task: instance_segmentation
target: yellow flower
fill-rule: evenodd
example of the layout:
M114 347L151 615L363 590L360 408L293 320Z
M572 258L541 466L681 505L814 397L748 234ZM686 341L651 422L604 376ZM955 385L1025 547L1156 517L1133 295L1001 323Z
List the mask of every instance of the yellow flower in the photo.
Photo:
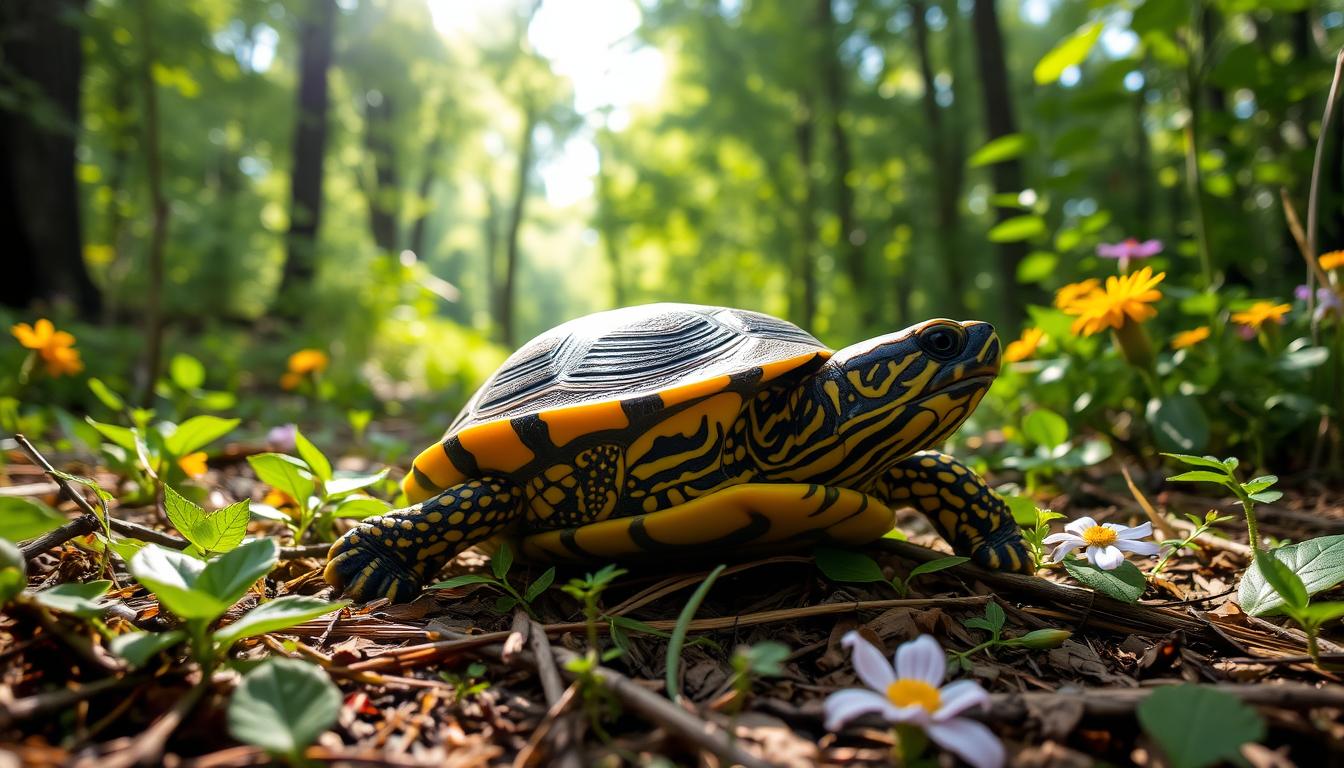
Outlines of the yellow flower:
M287 391L297 389L303 381L303 375L293 372L288 372L283 374L280 380L281 387Z
M292 516L297 516L298 504L290 495L276 488L272 488L267 491L262 503Z
M178 458L178 465L186 475L193 478L203 476L207 470L207 454L204 452L193 452Z
M23 347L36 351L43 361L47 373L54 377L68 374L72 375L84 370L79 351L73 348L76 341L75 337L68 332L56 330L52 322L45 318L37 320L33 325L22 323L12 326L11 332Z
M1231 317L1232 321L1249 327L1258 331L1267 321L1272 320L1282 325L1284 316L1291 310L1290 304L1280 304L1276 305L1268 301L1258 301L1246 310L1232 313Z
M1056 308L1063 309L1083 297L1091 294L1099 290L1101 285L1100 280L1093 278L1089 278L1080 282L1068 284L1057 290L1053 304Z
M1154 275L1151 268L1146 267L1127 275L1107 277L1104 289L1097 289L1087 294L1078 296L1069 303L1061 307L1065 313L1078 317L1072 327L1073 333L1090 336L1109 328L1119 330L1130 322L1141 323L1155 316L1157 312L1150 304L1160 299L1163 294L1155 288L1165 277L1165 272Z
M1030 358L1035 352L1044 337L1044 333L1040 328L1025 328L1019 339L1008 344L1004 354L1004 359L1009 362L1018 362Z
M1210 328L1202 326L1176 334L1171 341L1172 348L1178 350L1188 348L1205 340L1210 337Z
M289 371L300 375L314 373L321 373L326 369L329 362L328 356L320 350L314 349L303 349L294 353L289 357L288 364Z
M1319 257L1318 262L1320 266L1323 270L1330 270L1344 268L1344 250L1336 250L1324 254Z

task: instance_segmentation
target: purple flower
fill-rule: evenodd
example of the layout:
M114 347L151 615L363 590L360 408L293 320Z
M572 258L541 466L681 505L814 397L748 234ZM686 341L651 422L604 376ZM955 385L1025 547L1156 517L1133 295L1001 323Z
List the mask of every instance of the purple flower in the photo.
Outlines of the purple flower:
M1128 260L1149 258L1163 251L1163 245L1160 240L1152 239L1141 242L1134 238L1129 238L1119 243L1100 243L1097 248L1097 254L1104 258Z
M290 423L272 428L267 434L266 440L269 446L274 450L284 453L293 453L296 449L296 442L297 424Z
M1297 300L1305 302L1309 299L1311 292L1310 288L1305 284L1300 284L1295 289L1295 297Z
M1318 286L1315 293L1315 308L1313 312L1313 322L1319 322L1329 315L1333 314L1344 319L1344 299L1330 287L1324 286ZM1308 302L1310 295L1310 290L1306 284L1295 287L1295 296L1299 301Z

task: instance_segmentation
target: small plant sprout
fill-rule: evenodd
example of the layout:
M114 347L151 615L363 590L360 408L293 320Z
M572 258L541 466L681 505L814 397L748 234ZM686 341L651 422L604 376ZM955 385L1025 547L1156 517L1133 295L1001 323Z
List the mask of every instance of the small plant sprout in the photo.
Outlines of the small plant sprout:
M1338 670L1342 667L1323 663L1320 657L1319 644L1319 634L1322 627L1328 623L1344 617L1344 602L1333 602L1311 603L1307 588L1302 579L1292 568L1277 557L1275 553L1256 550L1255 555L1255 565L1265 581L1269 584L1282 600L1282 604L1277 608L1286 616L1301 627L1308 640L1308 653L1315 664L1322 669Z
M1050 525L1054 520L1063 519L1065 515L1038 507L1032 500L1024 496L1010 496L1005 499L1013 513L1022 530L1022 534L1032 560L1032 571L1034 572L1047 562L1046 552L1047 548L1045 541L1050 532Z
M947 664L943 650L935 639L926 634L897 648L893 664L889 664L880 651L856 632L852 631L843 636L842 644L852 651L855 672L868 689L845 689L831 694L824 703L825 727L832 731L840 730L847 722L861 715L876 713L894 726L896 738L895 755L897 765L915 765L927 746L926 737L976 768L999 768L1005 764L1006 752L1002 743L984 724L959 716L971 708L989 706L989 694L973 680L960 680L942 686Z
M1239 464L1237 458L1218 459L1211 456L1199 456L1171 453L1162 454L1197 469L1166 478L1170 481L1189 482L1206 482L1222 486L1233 493L1241 503L1246 518L1249 541L1254 550L1260 551L1260 544L1255 508L1256 503L1271 503L1281 498L1282 493L1271 488L1279 481L1276 475L1260 476L1242 484L1237 478L1236 471Z
M474 662L461 671L440 671L441 679L453 686L453 698L454 704L459 704L469 698L484 692L490 688L490 681L482 679L487 670L486 664Z
M254 509L260 516L282 522L293 531L295 542L301 542L311 526L326 540L335 538L334 523L339 518L361 519L387 512L391 507L386 502L358 493L382 481L387 475L387 468L371 473L338 473L333 470L331 461L295 427L293 437L298 458L280 453L265 453L249 456L248 461L258 478L295 501L295 511L292 515L262 505Z
M1218 515L1216 511L1210 509L1202 519L1196 515L1190 514L1185 516L1194 527L1189 535L1178 539L1170 539L1160 542L1160 546L1165 550L1158 562L1150 572L1149 577L1156 577L1165 567L1169 561L1177 552L1187 549L1197 549L1196 541L1218 524L1233 519L1232 516Z
M522 606L529 616L536 618L531 604L550 587L555 577L555 568L553 567L544 572L521 593L509 583L507 577L513 562L513 554L507 541L501 541L498 549L491 558L490 565L493 576L482 574L467 574L456 576L432 585L430 589L450 589L473 584L484 584L507 593L499 597L494 606L501 613L512 610L516 606Z
M602 662L618 657L622 652L619 647L601 653L598 636L598 627L603 615L598 602L602 592L627 571L612 565L608 565L594 573L586 574L583 579L572 579L562 587L563 591L579 600L583 605L588 645L585 654L566 663L566 668L576 674L581 697L590 725L603 741L611 741L603 723L619 714L620 708L619 702L611 692L601 684L599 668Z
M756 680L768 677L776 677L785 673L781 663L791 654L789 648L784 644L774 641L764 641L753 645L739 647L730 659L732 669L731 688L734 694L729 706L730 712L735 715L740 712L750 694L752 685Z
M1053 562L1060 562L1076 549L1085 548L1086 559L1095 567L1109 571L1121 567L1127 552L1147 556L1157 555L1160 550L1159 544L1141 540L1152 535L1152 523L1145 523L1132 528L1113 523L1099 524L1092 517L1084 516L1066 524L1064 533L1053 534L1043 539L1043 544L1056 546L1050 557Z
M1002 633L1006 619L1003 608L993 601L987 603L983 617L973 617L962 622L966 628L983 630L989 634L988 639L966 651L951 653L953 665L969 671L971 667L969 659L980 651L997 647L1021 647L1036 650L1046 650L1058 647L1071 636L1071 632L1055 629L1040 629L1031 631L1019 637L1004 639Z

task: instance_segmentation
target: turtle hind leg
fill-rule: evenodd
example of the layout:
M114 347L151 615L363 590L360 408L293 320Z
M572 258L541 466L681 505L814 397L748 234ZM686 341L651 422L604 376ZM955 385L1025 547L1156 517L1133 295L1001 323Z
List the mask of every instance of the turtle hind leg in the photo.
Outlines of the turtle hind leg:
M497 534L521 518L522 490L507 478L488 476L454 485L422 504L367 519L336 541L331 550L324 574L327 581L353 599L360 602L386 597L395 602L409 601L417 595L426 580L433 577L445 564L460 552Z
M935 451L923 451L904 459L879 479L870 492L893 507L910 506L922 512L957 554L967 556L977 563L992 569L1027 573L1031 571L1031 559L1018 526L1004 501L991 491L982 478L952 457Z

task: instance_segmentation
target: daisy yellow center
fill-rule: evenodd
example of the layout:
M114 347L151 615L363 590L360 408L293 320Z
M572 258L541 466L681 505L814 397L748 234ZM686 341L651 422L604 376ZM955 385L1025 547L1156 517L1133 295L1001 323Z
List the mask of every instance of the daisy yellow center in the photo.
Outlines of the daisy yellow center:
M941 702L940 694L937 688L921 680L904 678L896 680L888 686L886 693L889 700L897 707L920 706L931 714L937 711Z
M1117 538L1116 532L1103 526L1095 526L1086 530L1082 534L1082 539L1090 546L1104 547L1113 544Z

